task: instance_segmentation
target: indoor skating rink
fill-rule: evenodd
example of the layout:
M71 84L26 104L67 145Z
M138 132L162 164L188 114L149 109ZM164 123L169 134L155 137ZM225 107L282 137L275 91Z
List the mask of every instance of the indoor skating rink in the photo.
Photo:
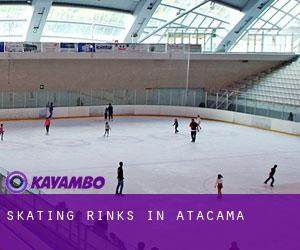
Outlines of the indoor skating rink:
M11 171L18 170L24 172L28 177L49 175L56 176L103 176L107 180L103 190L90 190L84 192L97 193L114 193L117 181L116 172L119 161L123 161L125 179L124 194L168 194L172 193L189 194L207 194L216 193L214 186L217 174L221 173L224 177L224 193L237 194L247 194L300 193L300 137L215 121L202 121L202 130L197 135L196 143L190 143L189 119L179 118L179 133L174 135L173 117L116 117L111 124L112 131L109 138L103 137L104 131L104 122L103 118L67 119L52 120L50 135L46 136L42 120L10 122L4 122L5 130L4 141L0 142L1 167ZM271 168L275 164L279 165L275 177L275 188L263 184ZM68 191L55 189L44 192L68 193L83 192L75 190Z

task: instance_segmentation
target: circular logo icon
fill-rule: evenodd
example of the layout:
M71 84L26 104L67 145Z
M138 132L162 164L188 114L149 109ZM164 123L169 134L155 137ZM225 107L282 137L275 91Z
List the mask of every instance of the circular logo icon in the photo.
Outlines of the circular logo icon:
M27 187L28 183L27 178L23 173L18 171L14 171L9 174L6 179L6 186L9 191L13 193L21 193L25 191Z

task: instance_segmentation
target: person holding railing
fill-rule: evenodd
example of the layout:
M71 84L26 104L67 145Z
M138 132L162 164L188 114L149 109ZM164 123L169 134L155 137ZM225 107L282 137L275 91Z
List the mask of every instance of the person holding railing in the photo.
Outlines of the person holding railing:
M288 120L290 121L294 121L294 117L292 112L290 112L288 116Z

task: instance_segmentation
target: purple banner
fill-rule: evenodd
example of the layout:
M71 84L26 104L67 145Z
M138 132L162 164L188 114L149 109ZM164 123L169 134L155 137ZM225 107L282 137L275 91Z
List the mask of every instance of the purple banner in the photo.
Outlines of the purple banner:
M0 221L0 230L1 244L6 249L65 249L92 249L131 250L135 249L164 250L262 250L299 250L300 216L299 218L300 195L223 195L223 197L212 195L69 195L0 195L1 208Z

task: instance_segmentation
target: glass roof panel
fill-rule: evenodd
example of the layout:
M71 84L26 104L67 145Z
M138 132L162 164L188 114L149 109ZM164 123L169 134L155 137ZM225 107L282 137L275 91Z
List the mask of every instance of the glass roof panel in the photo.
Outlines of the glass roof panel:
M49 38L48 41L52 41L51 37L70 37L81 40L83 39L96 40L111 42L116 40L123 41L127 31L133 22L133 17L131 14L119 12L89 8L52 6L46 22L42 36L45 42L47 36Z

